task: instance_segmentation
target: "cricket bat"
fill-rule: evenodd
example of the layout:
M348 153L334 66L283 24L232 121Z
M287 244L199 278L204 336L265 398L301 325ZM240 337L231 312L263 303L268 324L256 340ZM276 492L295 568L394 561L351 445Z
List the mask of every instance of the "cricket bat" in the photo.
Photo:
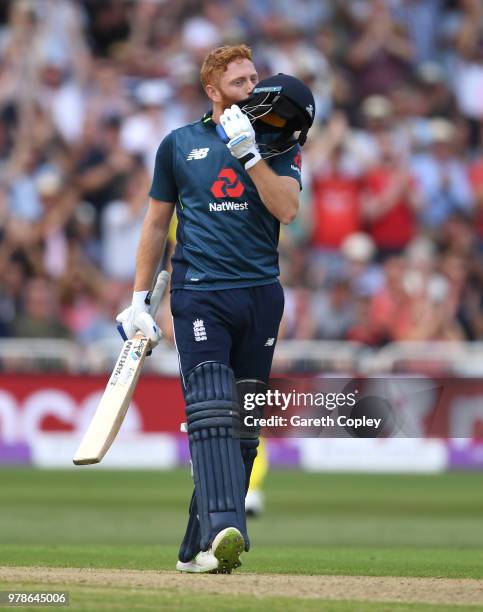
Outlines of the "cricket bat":
M124 419L133 394L137 384L144 360L150 349L150 342L142 333L138 333L131 339L125 341L104 392L90 424L78 448L73 460L75 465L85 465L99 463L105 455L116 437ZM170 274L164 269L158 276L150 298L150 314L154 317L170 278Z

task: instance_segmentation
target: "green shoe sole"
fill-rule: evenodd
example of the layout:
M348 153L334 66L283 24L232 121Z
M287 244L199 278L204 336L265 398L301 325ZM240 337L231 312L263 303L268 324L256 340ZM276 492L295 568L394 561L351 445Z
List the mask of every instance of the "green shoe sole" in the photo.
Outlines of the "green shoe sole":
M231 527L223 530L217 535L213 541L212 547L213 553L219 562L218 567L209 573L217 573L230 574L232 570L241 566L240 555L244 551L245 545L243 537L238 529Z

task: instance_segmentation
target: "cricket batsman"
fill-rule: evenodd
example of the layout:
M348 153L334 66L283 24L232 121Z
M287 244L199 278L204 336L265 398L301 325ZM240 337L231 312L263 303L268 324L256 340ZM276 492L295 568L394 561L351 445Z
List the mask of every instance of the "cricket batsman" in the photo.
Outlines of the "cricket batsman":
M235 424L243 419L243 393L267 386L284 302L283 291L279 282L278 243L280 223L288 224L295 218L299 207L301 151L316 110L312 93L300 80L282 73L259 82L249 46L222 46L207 54L201 69L201 83L213 107L202 119L171 132L158 147L148 207L138 248L132 305L117 318L130 338L140 329L155 347L161 335L144 302L161 256L175 206L178 219L176 246L172 259L171 309L185 403L194 485L186 532L179 549L178 571L228 573L240 565L240 554L249 550L244 501L259 442L257 430L235 435Z

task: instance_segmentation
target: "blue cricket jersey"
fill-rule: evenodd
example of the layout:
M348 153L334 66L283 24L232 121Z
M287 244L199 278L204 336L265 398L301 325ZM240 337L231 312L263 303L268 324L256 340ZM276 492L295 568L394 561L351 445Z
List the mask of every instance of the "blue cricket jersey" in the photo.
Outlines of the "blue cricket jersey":
M178 220L177 243L173 258L172 288L200 290L230 289L275 283L279 274L278 255L279 222L264 206L252 181L240 162L233 157L216 132L216 126L209 113L199 121L172 131L161 143L157 152L153 180L149 195L156 200L175 203ZM286 153L268 159L267 163L279 176L291 176L300 183L300 149L298 145Z

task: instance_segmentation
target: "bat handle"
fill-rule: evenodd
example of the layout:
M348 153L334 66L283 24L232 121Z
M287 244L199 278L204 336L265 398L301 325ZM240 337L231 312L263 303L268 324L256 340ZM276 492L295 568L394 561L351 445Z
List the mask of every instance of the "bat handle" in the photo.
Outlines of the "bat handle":
M221 140L225 143L226 143L230 140L229 139L222 125L218 124L217 126L216 124L216 131Z
M148 294L149 312L154 319L160 304L162 298L170 279L170 274L167 270L162 270L158 275L154 288L150 294Z
M170 279L170 274L167 270L163 270L158 274L155 286L151 293L149 295L149 311L154 320L161 301ZM151 349L147 352L147 356L150 356L152 352Z

